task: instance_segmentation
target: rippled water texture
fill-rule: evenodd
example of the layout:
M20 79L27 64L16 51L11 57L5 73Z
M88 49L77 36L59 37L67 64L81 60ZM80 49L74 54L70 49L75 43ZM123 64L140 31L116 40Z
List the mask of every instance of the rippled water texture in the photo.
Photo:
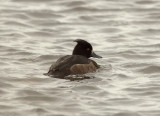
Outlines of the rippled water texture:
M3 116L160 116L160 56L160 0L2 0L0 4L0 115ZM90 79L75 81L47 77L42 74L46 73L51 64L55 62L59 57L71 54L76 43L72 41L78 38L84 39L92 43L95 52L104 57L101 59L93 59L102 67L95 73L84 75L92 78Z

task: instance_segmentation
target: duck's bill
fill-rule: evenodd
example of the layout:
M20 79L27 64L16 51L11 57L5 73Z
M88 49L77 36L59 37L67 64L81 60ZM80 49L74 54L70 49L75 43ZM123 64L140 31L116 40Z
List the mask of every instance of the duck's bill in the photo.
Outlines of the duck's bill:
M98 55L93 52L92 51L91 57L98 58L102 58L102 57Z

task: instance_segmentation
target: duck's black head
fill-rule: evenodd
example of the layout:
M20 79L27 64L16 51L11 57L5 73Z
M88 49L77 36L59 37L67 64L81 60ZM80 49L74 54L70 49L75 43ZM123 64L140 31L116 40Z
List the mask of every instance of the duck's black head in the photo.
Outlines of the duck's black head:
M72 55L80 55L84 56L88 58L90 57L103 58L100 56L96 55L93 51L92 45L86 41L81 39L77 39L73 41L78 43L77 44L74 49Z

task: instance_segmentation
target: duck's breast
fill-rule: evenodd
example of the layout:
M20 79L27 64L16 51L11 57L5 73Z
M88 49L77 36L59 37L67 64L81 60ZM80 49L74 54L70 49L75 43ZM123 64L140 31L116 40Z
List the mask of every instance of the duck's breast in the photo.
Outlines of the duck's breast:
M94 60L89 60L89 63L87 64L77 64L73 65L70 69L70 73L74 75L75 74L84 74L92 72L95 72L99 67L96 62L92 61Z

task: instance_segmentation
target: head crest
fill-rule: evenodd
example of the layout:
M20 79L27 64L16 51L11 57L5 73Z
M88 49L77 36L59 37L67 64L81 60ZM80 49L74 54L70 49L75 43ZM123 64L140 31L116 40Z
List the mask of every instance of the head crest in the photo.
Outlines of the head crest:
M89 43L86 41L81 39L77 39L75 40L74 41L74 42L81 43Z

